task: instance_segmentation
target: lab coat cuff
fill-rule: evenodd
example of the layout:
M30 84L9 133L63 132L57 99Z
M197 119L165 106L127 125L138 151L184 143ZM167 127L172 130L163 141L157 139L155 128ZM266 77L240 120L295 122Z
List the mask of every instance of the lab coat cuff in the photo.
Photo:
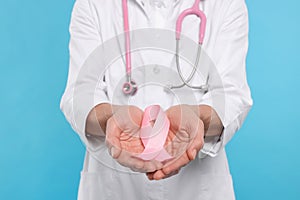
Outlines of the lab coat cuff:
M229 136L232 136L235 131L233 129L233 124L231 124L225 127L224 128L220 136L216 136L206 137L204 140L204 145L199 154L199 157L202 158L206 157L207 155L211 157L214 157L218 155L218 152L224 148L227 142L228 141L230 140Z
M239 111L234 117L228 117L233 115L233 113L226 113L232 111L227 109L233 106L231 106L227 104L226 105L219 102L214 102L214 104L206 99L200 102L199 105L207 105L211 107L215 110L219 117L224 127L222 132L220 136L206 137L204 141L204 145L200 152L199 153L199 157L202 158L206 157L208 155L212 157L213 157L217 156L219 151L223 149L225 146L231 139L241 126L248 113L250 109L252 104L250 104L240 109L240 113Z
M79 95L81 96L76 98L77 100L76 105L73 104L74 120L74 127L73 127L75 130L79 135L82 141L88 150L93 151L97 151L100 145L99 144L99 138L95 137L88 136L86 133L86 124L87 118L92 109L97 105L104 103L111 103L108 99L105 94L97 96L93 98L87 98L92 96L92 94L88 94L85 92Z
M242 112L238 114L236 118L234 118L232 122L225 124L224 122L223 125L224 129L220 136L208 137L206 137L204 141L204 145L199 154L199 157L202 158L206 157L207 155L213 157L217 156L219 151L223 149L225 146L231 139L241 126L251 107L250 106L246 108L242 111Z

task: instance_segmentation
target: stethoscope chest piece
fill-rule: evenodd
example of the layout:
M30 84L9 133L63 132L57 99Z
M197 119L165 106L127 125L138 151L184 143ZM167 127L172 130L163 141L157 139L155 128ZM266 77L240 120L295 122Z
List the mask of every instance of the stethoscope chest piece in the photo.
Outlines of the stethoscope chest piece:
M137 85L135 81L131 80L131 81L126 82L123 84L123 88L122 89L124 94L126 95L130 95L132 96L136 94L138 89Z

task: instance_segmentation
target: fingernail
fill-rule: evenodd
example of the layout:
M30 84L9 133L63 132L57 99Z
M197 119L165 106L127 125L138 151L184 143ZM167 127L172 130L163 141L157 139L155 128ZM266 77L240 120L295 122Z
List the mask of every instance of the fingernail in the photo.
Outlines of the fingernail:
M197 151L194 149L192 153L192 155L193 161L196 157Z
M110 151L112 157L115 158L115 150L113 146Z

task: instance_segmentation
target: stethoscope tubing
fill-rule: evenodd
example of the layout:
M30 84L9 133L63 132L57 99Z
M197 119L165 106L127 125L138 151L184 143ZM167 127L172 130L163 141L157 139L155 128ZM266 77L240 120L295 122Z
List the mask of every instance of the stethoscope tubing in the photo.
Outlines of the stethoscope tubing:
M189 83L192 79L196 73L199 62L202 46L204 39L205 35L206 23L207 20L204 12L199 9L200 1L202 0L195 0L195 1L192 7L185 10L180 14L176 22L176 63L177 69L179 76L183 83L179 85L175 85L167 86L171 89L177 89L186 86L190 88L204 91L208 91L208 85L194 86ZM197 50L197 54L196 61L194 65L191 73L187 79L184 78L181 69L179 59L179 44L182 26L183 20L189 15L195 15L200 18L201 21L199 27L199 45ZM137 86L136 82L132 80L131 59L130 41L128 11L128 7L127 0L122 0L123 17L125 37L125 51L126 73L127 81L123 85L123 93L126 95L134 95L137 91Z
M183 83L179 85L169 85L168 88L171 89L178 89L183 87L186 86L192 89L197 89L206 92L208 89L208 85L193 86L188 83L191 81L195 74L197 70L200 58L202 46L200 43L198 44L196 60L193 66L193 67L192 71L187 79L184 78L181 69L179 59L179 41L181 40L176 40L176 61L177 71Z

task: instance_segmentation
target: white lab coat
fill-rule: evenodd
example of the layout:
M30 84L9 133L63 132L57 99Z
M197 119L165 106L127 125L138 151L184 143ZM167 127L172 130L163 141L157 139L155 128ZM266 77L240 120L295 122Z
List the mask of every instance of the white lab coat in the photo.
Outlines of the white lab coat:
M207 25L203 48L215 67L221 81L223 94L218 86L212 87L208 93L193 91L195 98L190 102L176 102L174 96L168 94L159 89L157 85L150 84L140 88L137 95L126 102L122 98L119 88L125 75L125 67L123 58L115 59L104 72L105 77L94 85L88 84L94 71L85 70L87 78L80 79L83 66L91 60L107 56L114 53L120 54L123 43L114 49L97 48L110 39L123 32L123 24L121 0L76 0L72 14L70 29L70 63L68 80L65 92L61 101L61 108L67 119L87 147L84 165L81 175L78 197L81 200L104 199L115 200L124 199L137 200L144 199L197 200L230 200L234 199L233 185L224 148L226 144L240 127L252 105L252 100L246 78L245 62L248 45L248 14L244 0L206 0L201 3L201 8L207 16ZM96 105L101 103L115 103L119 104L128 103L136 105L142 108L152 104L159 104L165 109L177 103L205 104L212 106L219 115L224 126L224 130L220 140L205 141L205 145L196 159L183 168L178 175L159 181L149 181L144 174L136 173L120 165L108 155L104 137L96 138L85 136L85 120L90 110ZM177 17L181 11L193 5L193 0L128 0L130 29L135 30L152 27L167 30L174 30ZM132 54L132 67L154 64L163 65L175 69L174 60L171 55L161 51L139 50ZM197 42L198 24L198 18L189 17L184 23L182 34ZM152 78L163 72L165 68L147 67L151 70L133 71L133 79L143 80L143 73ZM193 84L201 84L205 78L197 78L192 81ZM220 103L212 103L210 96L222 99ZM161 32L157 31L155 36L159 39ZM174 47L175 37L170 40ZM106 68L99 63L98 69ZM184 70L189 65L182 63ZM89 90L93 92L91 100ZM162 79L167 80L164 73ZM118 40L123 40L120 36ZM133 44L135 39L131 39Z

